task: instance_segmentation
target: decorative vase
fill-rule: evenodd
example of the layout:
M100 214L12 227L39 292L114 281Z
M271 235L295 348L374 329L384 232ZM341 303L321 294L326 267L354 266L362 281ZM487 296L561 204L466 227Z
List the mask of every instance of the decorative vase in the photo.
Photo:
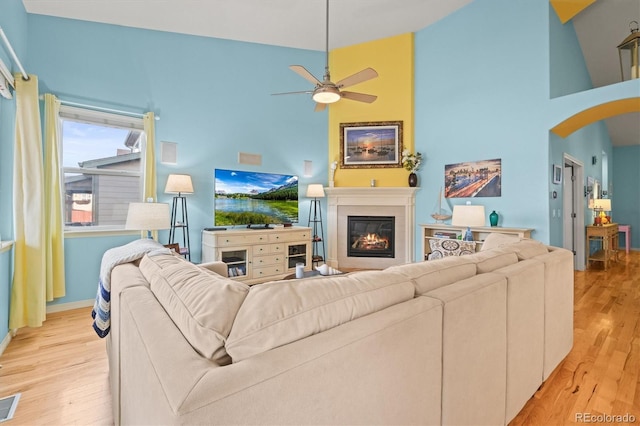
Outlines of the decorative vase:
M493 227L496 227L498 223L499 215L493 210L489 217L490 221L490 225Z
M468 226L463 239L465 241L473 241L473 235L471 230Z
M409 174L408 181L409 187L416 187L418 182L418 179L416 174L412 172L412 173Z

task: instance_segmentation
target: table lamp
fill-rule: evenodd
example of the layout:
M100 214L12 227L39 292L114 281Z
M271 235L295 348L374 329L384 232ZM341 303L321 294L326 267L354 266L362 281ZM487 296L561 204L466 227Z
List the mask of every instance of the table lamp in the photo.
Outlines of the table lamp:
M595 215L594 221L594 225L601 225L605 224L609 222L605 213L611 211L611 199L595 199L593 203L593 210L600 213Z
M452 218L452 225L457 226L467 226L467 231L463 239L466 241L473 241L473 237L471 233L470 227L475 226L485 226L485 215L484 206L480 205L473 205L467 204L465 205L455 205L453 209Z
M130 230L134 230L147 231L147 238L152 239L152 231L170 228L169 205L165 203L155 203L151 202L145 203L130 203L126 220L125 229Z

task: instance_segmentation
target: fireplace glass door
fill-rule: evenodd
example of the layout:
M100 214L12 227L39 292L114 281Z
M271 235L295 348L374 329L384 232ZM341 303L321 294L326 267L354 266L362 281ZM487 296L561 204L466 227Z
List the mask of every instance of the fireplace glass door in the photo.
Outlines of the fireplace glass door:
M395 255L395 217L391 216L348 216L348 225L347 256L352 257L386 257L393 258Z

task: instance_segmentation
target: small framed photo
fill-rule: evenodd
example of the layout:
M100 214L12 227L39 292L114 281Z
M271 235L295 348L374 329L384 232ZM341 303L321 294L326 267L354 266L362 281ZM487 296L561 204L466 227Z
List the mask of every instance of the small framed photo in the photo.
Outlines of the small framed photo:
M562 167L559 165L554 164L553 167L553 173L552 171L553 177L553 183L556 184L560 184L562 181Z
M401 158L403 143L402 121L381 122L340 123L340 152L341 168L385 168L402 167Z

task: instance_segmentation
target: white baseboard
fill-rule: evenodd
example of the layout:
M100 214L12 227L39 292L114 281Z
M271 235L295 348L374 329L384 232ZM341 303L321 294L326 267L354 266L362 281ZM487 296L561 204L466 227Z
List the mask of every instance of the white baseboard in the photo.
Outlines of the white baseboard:
M48 305L46 309L46 313L52 313L70 310L79 308L90 307L94 305L95 299L89 299L73 302L57 304L52 305Z
M11 331L9 331L0 344L0 356L2 355L9 344L12 338L12 336Z

